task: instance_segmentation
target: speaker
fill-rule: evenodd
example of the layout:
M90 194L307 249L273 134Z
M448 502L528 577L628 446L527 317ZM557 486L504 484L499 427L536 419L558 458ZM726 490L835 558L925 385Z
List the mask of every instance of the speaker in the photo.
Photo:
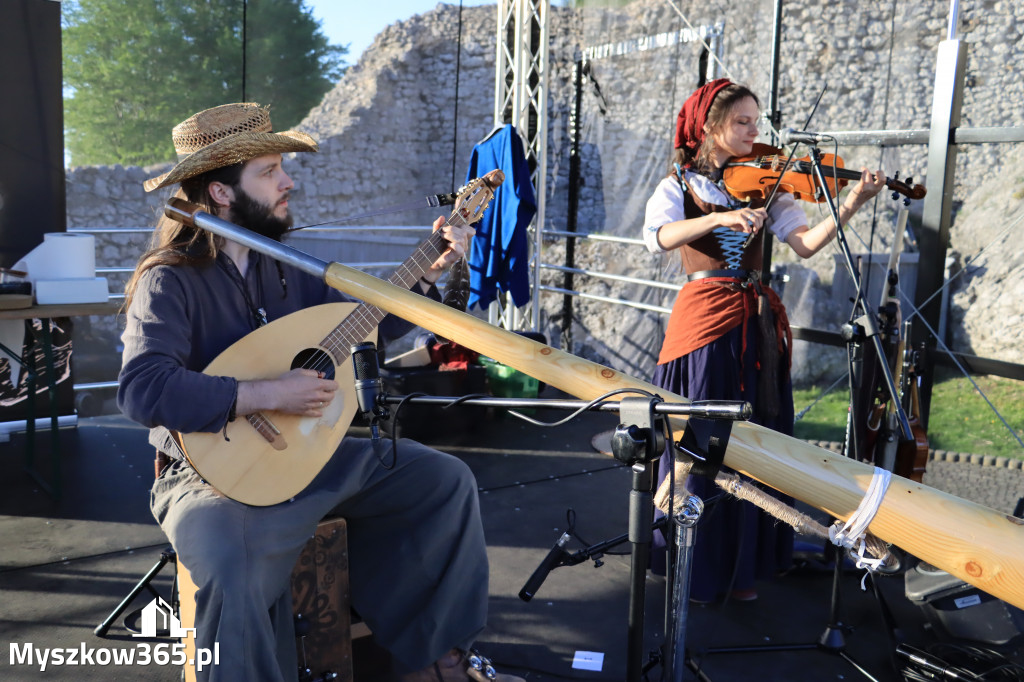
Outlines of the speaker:
M905 573L905 593L907 598L922 609L927 620L941 633L949 637L996 645L1004 644L1024 632L1024 612L965 582L956 577L930 565L922 562Z
M61 31L60 19L61 3L48 0L3 0L0 6L0 92L7 93L6 103L0 109L0 267L9 267L43 241L45 232L62 232L66 230L66 209L64 164Z

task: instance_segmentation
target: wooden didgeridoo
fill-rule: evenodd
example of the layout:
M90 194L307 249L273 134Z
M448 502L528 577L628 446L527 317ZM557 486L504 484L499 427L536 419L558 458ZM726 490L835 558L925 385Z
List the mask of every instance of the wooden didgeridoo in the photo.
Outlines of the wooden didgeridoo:
M869 529L872 534L957 577L1013 605L1024 608L1024 521L895 475ZM478 319L338 263L329 264L323 279L332 287L396 315L586 401L616 389L635 388L652 392L669 401L687 402L683 398L632 377L496 327ZM847 520L860 504L871 480L873 467L748 422L735 422L724 461L730 467L840 519ZM673 416L673 431L682 434L685 417Z

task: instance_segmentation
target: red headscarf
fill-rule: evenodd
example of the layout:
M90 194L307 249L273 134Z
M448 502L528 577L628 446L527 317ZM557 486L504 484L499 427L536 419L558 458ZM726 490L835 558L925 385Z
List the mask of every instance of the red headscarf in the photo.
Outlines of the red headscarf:
M675 148L685 148L692 153L696 152L704 141L705 134L704 129L708 112L717 94L724 88L733 83L728 79L723 78L714 80L697 89L686 101L682 107L677 117L675 141Z

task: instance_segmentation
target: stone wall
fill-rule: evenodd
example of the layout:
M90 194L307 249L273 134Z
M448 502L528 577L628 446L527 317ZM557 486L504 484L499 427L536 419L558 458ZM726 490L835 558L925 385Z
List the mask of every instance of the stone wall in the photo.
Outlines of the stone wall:
M435 10L388 27L299 127L322 141L320 154L299 155L286 161L299 189L294 205L297 224L332 223L460 186L472 146L493 128L495 7L463 8L440 3ZM811 126L819 130L928 128L937 48L946 35L946 3L867 3L842 0L832 3L786 2L783 31L781 98L784 126L799 127L825 83L828 87ZM688 43L632 55L593 60L584 96L585 125L579 230L638 237L645 198L665 171L675 113L695 80L697 47ZM952 294L951 327L956 349L1019 362L1022 334L1019 252L1000 247L1020 212L1021 152L1015 145L975 145L962 148L958 157L951 253L964 269ZM674 3L694 26L724 23L723 60L731 76L763 94L769 89L771 3L639 0L622 9L579 12L552 6L549 24L551 59L548 87L549 131L546 227L565 229L568 183L568 113L572 104L571 70L577 48L685 28ZM1023 126L1024 83L1019 77L1024 3L980 0L961 3L962 37L969 45L969 85L964 95L964 126ZM577 299L571 351L638 376L649 377L663 335L664 315ZM151 224L167 193L144 194L141 181L166 169L113 167L69 170L67 195L69 227L139 227ZM846 319L845 303L832 301L833 251L798 264L777 246L774 257L791 277L783 292L794 324L829 329ZM576 266L678 283L680 274L674 258L650 255L642 248L582 242L576 252ZM897 169L923 183L927 149L920 145L885 149L843 148L847 165ZM873 220L867 208L849 225L855 249L887 251L895 208L886 203ZM673 292L595 278L576 277L576 288L584 292L671 307ZM831 379L842 369L843 352L802 345L794 365L798 380ZM147 239L141 233L119 242L103 238L100 265L131 265ZM362 218L357 225L427 225L439 212L436 208ZM561 324L561 296L543 297L543 330L557 346ZM564 241L546 241L542 261L563 263ZM368 260L355 242L342 249L350 261ZM116 324L111 320L91 324L116 340ZM410 247L396 242L392 260L404 259ZM562 276L548 271L543 282L561 287ZM806 205L810 220L819 220L818 206ZM993 241L980 260L964 263Z

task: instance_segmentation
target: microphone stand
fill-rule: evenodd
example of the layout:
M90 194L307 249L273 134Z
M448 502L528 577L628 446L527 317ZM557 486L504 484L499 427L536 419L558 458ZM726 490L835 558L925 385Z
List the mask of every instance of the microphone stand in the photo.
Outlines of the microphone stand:
M633 470L632 485L629 500L628 534L573 554L564 549L571 535L563 533L519 593L521 600L530 601L551 570L560 566L575 565L625 540L631 543L631 570L627 641L627 682L641 682L644 674L643 650L646 580L654 529L666 525L667 519L654 521L654 480L653 465L665 450L665 414L687 415L695 426L704 419L727 427L712 428L714 441L721 444L719 456L723 454L732 420L749 419L752 413L749 403L734 401L697 401L689 403L666 403L656 396L626 397L617 402L524 398L504 398L481 396L449 397L418 395L392 396L382 392L374 401L379 406L415 403L439 406L469 405L485 407L520 408L552 408L570 410L618 411L622 418L612 437L613 456ZM666 679L681 680L684 648L690 553L685 544L692 548L692 533L680 533L683 539L678 554L672 598L673 634L666 644L667 653L663 658L663 673L675 675ZM688 424L686 435L673 448L695 458L706 469L710 458L700 451L699 436L693 437ZM675 523L685 530L696 524L703 506L698 498L691 496ZM385 418L389 417L386 408L363 413Z
M908 440L913 438L907 416L902 407L892 373L879 334L879 326L875 315L865 307L861 279L848 244L834 197L829 192L821 161L821 154L816 144L809 147L813 174L826 201L830 213L837 228L836 239L844 258L845 265L857 292L851 312L850 321L843 327L843 335L849 346L851 396L857 387L855 383L862 355L861 341L866 338L870 341L882 372L884 385L895 408L897 418L903 438ZM857 453L855 429L851 428L847 454ZM856 416L851 413L851 421Z

